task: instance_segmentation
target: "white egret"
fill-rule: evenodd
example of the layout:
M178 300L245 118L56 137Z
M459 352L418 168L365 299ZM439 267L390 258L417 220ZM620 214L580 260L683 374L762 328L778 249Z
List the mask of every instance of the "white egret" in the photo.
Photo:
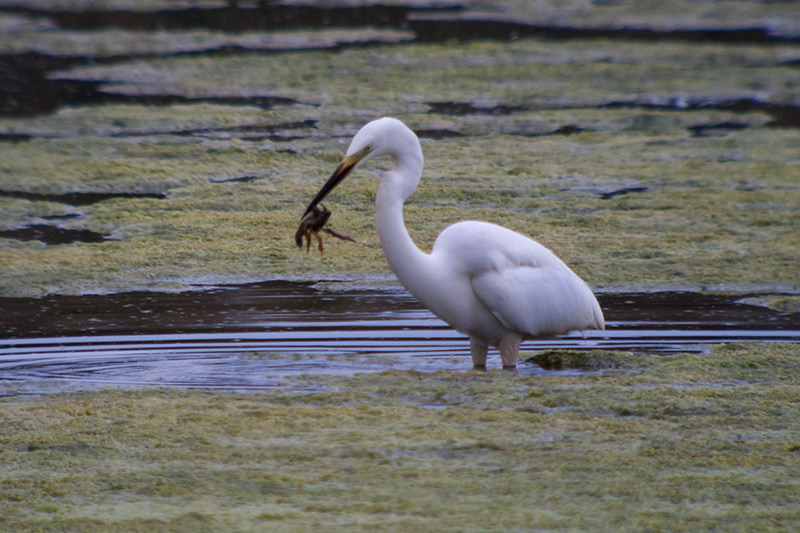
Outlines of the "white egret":
M472 221L460 222L446 228L435 241L430 254L424 253L414 244L405 228L402 209L405 201L417 188L423 170L423 154L417 137L402 121L386 117L368 123L355 135L343 160L307 208L304 217L356 167L371 159L386 155L392 157L394 165L381 179L376 198L377 232L387 261L401 283L427 308L458 331L469 335L473 366L484 369L489 345L499 349L504 367L516 367L521 340L555 335L575 330L604 329L604 318L598 302L590 289L571 269L544 246L516 232L487 222Z

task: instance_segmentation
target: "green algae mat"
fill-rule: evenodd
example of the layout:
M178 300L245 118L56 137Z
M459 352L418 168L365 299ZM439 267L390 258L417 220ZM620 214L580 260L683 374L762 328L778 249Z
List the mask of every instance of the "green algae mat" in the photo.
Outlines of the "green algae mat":
M795 530L800 524L800 350L797 345L722 345L703 355L646 356L610 352L601 357L614 361L612 372L579 376L521 376L498 370L481 373L392 371L346 378L320 378L330 391L310 394L283 392L244 394L158 390L90 392L0 399L0 511L6 531L410 531L514 531L523 530L654 531L736 531Z
M0 297L183 289L197 283L335 279L381 287L393 283L374 231L374 198L381 162L356 171L326 202L334 228L357 242L327 241L325 256L296 249L293 235L306 204L337 164L358 127L382 114L399 117L419 134L427 162L421 184L404 209L414 240L425 250L445 226L464 219L486 219L529 235L553 250L595 289L769 291L766 297L795 309L800 267L800 20L793 2L413 2L352 7L232 2L110 3L75 14L65 2L40 0L0 6ZM706 354L653 355L600 352L590 357L597 372L530 377L504 373L390 371L351 377L307 376L319 393L276 391L250 394L171 390L109 390L0 398L0 529L12 531L512 531L516 530L667 531L800 530L800 350L792 344L719 345ZM576 354L550 353L558 366L585 365Z
M334 278L391 279L374 230L374 196L381 163L361 169L330 197L331 226L358 242L333 242L326 257L297 251L292 237L305 205L335 167L359 126L381 115L399 116L422 136L426 166L420 186L404 210L411 235L424 250L445 226L464 219L483 219L532 236L557 253L594 287L788 288L797 287L800 190L799 38L788 30L800 22L778 5L735 1L744 12L739 22L716 23L731 31L748 21L763 25L781 15L783 34L731 42L674 38L666 28L658 39L624 40L611 28L605 36L549 39L415 41L413 12L398 27L304 28L247 34L208 28L180 28L172 32L102 26L100 16L85 17L91 28L62 27L65 12L45 10L0 10L2 69L14 74L1 96L0 144L0 295L32 295L180 288L196 282ZM129 20L113 10L108 25Z

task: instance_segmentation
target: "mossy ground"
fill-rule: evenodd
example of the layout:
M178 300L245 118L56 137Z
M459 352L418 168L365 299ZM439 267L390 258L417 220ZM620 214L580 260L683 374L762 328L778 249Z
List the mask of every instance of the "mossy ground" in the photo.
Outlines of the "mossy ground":
M77 67L54 77L107 82L106 91L131 96L131 104L83 104L28 118L0 118L0 135L28 140L0 144L0 190L40 192L167 192L167 199L113 199L85 206L0 197L0 230L43 221L104 232L114 240L53 246L0 238L0 295L172 288L201 279L390 278L374 232L375 168L362 169L330 197L331 226L359 242L328 241L325 257L296 251L292 237L303 208L336 165L357 127L380 115L396 115L418 130L461 134L423 140L426 174L405 210L412 237L426 249L445 225L467 218L490 220L528 234L554 250L594 287L797 287L800 186L800 131L766 125L775 118L761 110L733 112L712 104L745 98L797 107L796 45L521 39L510 43L487 42L387 45L332 52L306 51L267 55L195 54ZM395 371L352 377L307 377L335 392L238 394L171 390L113 390L0 399L0 514L5 529L21 531L488 530L800 530L800 395L797 345L716 346L710 354L657 357L602 353L578 364L611 370L583 376ZM797 26L792 3L732 2L540 2L507 4L547 20L680 27L687 24ZM253 43L269 48L283 37L197 31L178 35L97 30L91 35L53 29L46 19L1 16L3 51L106 56L129 53L168 55L184 48ZM428 102L472 102L483 114L460 116L432 113ZM284 96L298 101L265 109L245 102L254 95ZM684 108L601 107L612 101L664 104L707 102ZM339 32L306 32L301 47L337 40ZM136 103L135 94L172 95L181 104ZM547 354L549 364L575 364L574 355ZM647 189L603 200L600 195L630 186ZM795 300L782 296L764 305L795 308ZM238 97L244 105L217 105L212 97ZM723 125L704 136L694 136L692 126ZM584 130L573 135L547 135L567 126ZM519 108L511 114L492 114L496 105ZM252 135L277 126L281 135ZM251 175L255 181L219 181Z
M292 237L302 210L343 154L350 136L366 121L384 114L396 115L418 130L457 131L461 136L422 140L427 166L419 189L408 202L405 216L413 237L427 249L444 226L463 219L485 219L531 235L561 256L593 286L795 286L798 266L799 130L765 125L773 118L759 110L747 113L702 108L679 110L595 107L611 101L668 102L678 98L715 101L764 94L776 102L800 88L800 72L779 62L793 51L789 46L618 42L608 41L546 42L528 39L516 42L388 46L339 53L301 52L267 56L182 57L74 69L65 75L82 79L113 80L123 92L130 81L171 95L246 94L261 90L293 96L306 103L265 108L204 103L167 105L87 105L33 118L0 120L0 128L11 134L33 135L32 141L3 145L0 189L41 192L111 191L168 192L167 200L115 200L79 207L10 198L0 199L0 225L10 228L69 212L80 216L63 222L63 226L99 230L119 240L102 243L54 246L3 239L0 245L0 294L116 290L209 277L289 278L356 277L387 273L374 230L375 168L360 170L330 197L331 226L356 239L357 244L332 242L325 258L296 251ZM428 113L426 102L445 101L530 107L508 115L454 116ZM285 125L291 130L282 138L247 136L250 128ZM706 136L693 136L691 126L739 123ZM602 200L601 194L633 185L647 190ZM567 126L585 129L579 134L540 136ZM218 183L220 177L255 176L256 181Z
M609 353L617 369L598 374L527 377L502 371L424 373L395 371L344 378L318 376L306 378L335 388L337 392L305 394L278 391L252 394L165 390L106 391L0 399L0 514L11 531L91 531L190 530L194 531L401 530L474 531L543 530L639 531L644 530L793 530L800 527L800 350L799 346L744 344L715 347L709 354L660 357Z

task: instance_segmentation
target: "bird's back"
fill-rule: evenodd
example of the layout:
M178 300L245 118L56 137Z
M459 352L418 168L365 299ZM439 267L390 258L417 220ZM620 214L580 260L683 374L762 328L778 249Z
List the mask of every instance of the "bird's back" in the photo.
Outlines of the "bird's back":
M491 223L479 221L464 221L449 226L440 234L433 246L432 254L442 254L458 262L458 268L472 275L477 275L490 270L502 270L509 267L527 266L534 267L545 267L570 270L565 264L546 247L531 239L511 230Z

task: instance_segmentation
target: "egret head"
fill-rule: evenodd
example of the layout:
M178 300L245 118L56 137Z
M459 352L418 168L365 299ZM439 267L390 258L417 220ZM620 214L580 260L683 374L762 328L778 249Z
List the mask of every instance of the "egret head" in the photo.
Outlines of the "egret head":
M398 160L411 154L418 155L421 170L422 157L418 139L414 133L399 120L387 116L370 122L361 128L352 141L342 161L308 206L303 216L307 214L354 169L370 159L384 155L391 155L397 164ZM415 189L419 177L412 184Z

